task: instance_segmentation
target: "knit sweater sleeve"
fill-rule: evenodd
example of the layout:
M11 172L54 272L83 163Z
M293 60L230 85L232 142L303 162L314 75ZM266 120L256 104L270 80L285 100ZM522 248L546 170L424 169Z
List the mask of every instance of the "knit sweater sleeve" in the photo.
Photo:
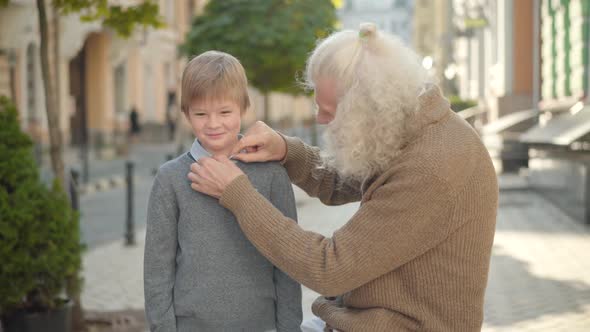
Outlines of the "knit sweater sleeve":
M176 331L176 321L173 297L173 293L176 271L175 263L177 248L177 228L178 210L175 195L171 185L162 183L157 175L153 185L148 204L146 238L144 256L144 279L145 309L150 331L167 332Z
M339 205L359 201L361 197L360 183L349 181L344 181L336 172L326 169L321 169L321 161L319 148L306 145L299 138L283 136L287 144L287 154L284 161L284 165L292 182L301 188L310 196L319 198L325 205Z
M432 175L406 173L386 182L374 191L371 198L363 203L356 214L330 238L303 229L285 216L254 190L246 176L240 176L227 187L220 200L221 204L233 212L245 234L261 253L282 270L304 285L326 296L336 296L357 288L404 264L439 244L457 227L451 217L454 197L447 183Z
M300 327L302 322L301 285L278 268L274 266L274 275L276 295L276 327L278 332L288 332L301 331ZM297 217L294 195L292 185L284 168L279 166L273 174L271 189L271 202L281 213L291 220L296 221Z

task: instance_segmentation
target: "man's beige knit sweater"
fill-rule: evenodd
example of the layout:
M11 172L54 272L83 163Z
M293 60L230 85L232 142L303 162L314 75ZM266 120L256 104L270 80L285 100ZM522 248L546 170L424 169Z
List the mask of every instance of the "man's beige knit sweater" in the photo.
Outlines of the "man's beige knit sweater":
M420 96L420 109L411 120L410 127L415 128L401 152L388 170L359 186L343 182L336 173L327 171L319 175L310 171L320 164L319 151L293 138L287 138L288 151L285 166L292 182L330 206L361 200L359 211L330 238L305 230L284 216L253 188L246 176L240 176L228 186L220 199L221 204L233 212L246 236L264 256L294 279L325 296L343 295L342 302L317 299L312 308L314 313L335 329L342 331L479 331L483 320L483 304L495 227L498 193L496 176L489 156L477 135L466 122L452 112L436 86Z

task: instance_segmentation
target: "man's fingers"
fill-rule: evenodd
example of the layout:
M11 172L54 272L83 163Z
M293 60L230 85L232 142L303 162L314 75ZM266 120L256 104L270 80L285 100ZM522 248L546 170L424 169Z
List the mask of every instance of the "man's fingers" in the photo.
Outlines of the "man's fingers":
M211 165L211 163L213 163L215 162L214 158L210 157L201 157L197 162L198 165L202 167L200 168L205 168Z
M196 162L191 164L190 169L193 173L197 173L197 171L201 168L203 167L198 163L196 163Z
M199 180L199 176L196 174L192 172L189 172L187 176L190 181L194 183L198 182Z
M219 198L221 194L217 191L216 191L209 187L196 183L192 182L190 186L194 190L201 193L217 198Z
M206 182L203 182L203 178L199 178L198 176L196 177L198 180L193 182L191 178L191 187L192 189L209 195L213 193L213 190L212 190L210 185L205 181Z
M244 149L244 147L242 141L244 138L238 141L238 142L234 147L231 152L231 155L234 155L238 153L239 152Z
M232 157L233 160L238 160L244 162L249 162L245 158L247 155L247 153L237 153L239 154L234 154Z
M204 193L208 193L209 190L205 184L192 182L191 184L191 188L194 190Z
M250 136L245 136L241 139L238 142L232 151L232 154L236 154L245 149L257 148L263 145L262 144L262 143L259 136L257 135L254 135Z
M253 162L261 162L266 161L266 158L263 151L256 151L258 152L248 153L240 153L233 156L233 159L236 159L246 163Z
M204 185L212 181L211 177L210 176L207 172L207 171L203 169L196 173L190 172L188 175L189 180L193 183L200 185Z
M263 121L256 121L252 126L248 128L249 129L245 132L245 136L248 136L262 132L268 127Z
M237 143L232 150L231 155L236 154L245 149L249 146L247 145L250 144L251 138L247 137L242 137Z
M202 158L197 162L199 163L195 163L191 164L191 173L193 173L196 178L197 181L201 182L204 180L211 181L212 178L211 173L207 167L212 161L217 162L212 159L213 158ZM193 179L189 177L192 181ZM208 159L210 160L205 160Z

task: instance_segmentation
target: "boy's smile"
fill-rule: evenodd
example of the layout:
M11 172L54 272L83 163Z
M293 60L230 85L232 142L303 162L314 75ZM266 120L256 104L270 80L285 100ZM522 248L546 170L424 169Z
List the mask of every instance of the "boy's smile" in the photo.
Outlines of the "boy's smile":
M214 155L222 154L228 156L237 141L241 123L241 111L239 106L234 101L228 100L208 101L194 101L188 111L185 115L190 124L195 135L203 147L210 153Z

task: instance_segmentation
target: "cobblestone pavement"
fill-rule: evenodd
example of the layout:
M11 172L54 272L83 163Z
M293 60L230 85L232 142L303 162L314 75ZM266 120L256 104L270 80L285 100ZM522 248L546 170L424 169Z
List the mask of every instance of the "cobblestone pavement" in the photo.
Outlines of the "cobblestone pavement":
M563 212L538 195L527 191L514 191L501 193L498 221L485 308L485 331L590 331L590 232L590 228L579 223L566 216Z
M590 331L590 228L571 219L539 195L524 189L519 185L511 185L511 178L502 178L507 190L501 192L498 221L485 308L486 316L483 331ZM97 247L88 251L84 258L84 269L85 285L82 299L86 310L107 311L143 308L143 293L142 270L144 232L140 232L138 246L126 248L121 240ZM305 228L328 236L348 219L356 210L359 205L351 204L340 207L323 207L318 201L307 198L297 190L300 224ZM303 305L304 317L311 317L310 306L317 294L304 288Z

